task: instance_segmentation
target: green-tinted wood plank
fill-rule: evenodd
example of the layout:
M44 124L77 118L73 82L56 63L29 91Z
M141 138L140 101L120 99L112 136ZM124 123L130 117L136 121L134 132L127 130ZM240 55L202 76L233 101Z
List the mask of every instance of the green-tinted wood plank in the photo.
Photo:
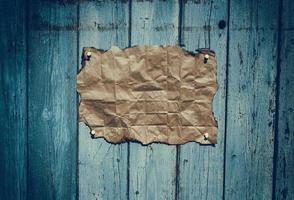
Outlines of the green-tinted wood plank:
M224 149L225 115L225 109L226 87L225 83L226 77L226 61L227 39L227 28L225 25L219 28L219 23L222 19L226 24L227 22L228 5L226 0L218 1L207 1L184 1L183 8L182 39L181 43L190 51L194 51L199 48L210 48L216 53L217 69L217 80L219 87L213 102L213 111L218 123L218 144L214 146L207 146L199 145L193 142L180 146L179 154L179 182L178 195L179 199L210 199L214 200L218 199L222 199L223 193L223 177Z
M26 97L27 93L26 86L26 75L27 71L26 58L26 9L26 2L19 0L4 0L0 2L0 53L2 56L0 60L0 130L1 134L0 141L0 175L1 179L0 184L0 199L7 200L26 199L26 138L27 134L26 111Z
M128 144L126 143L114 145L107 142L102 138L96 139L91 139L89 128L82 123L80 123L79 128L79 197L81 200L96 199L127 199L127 175ZM86 1L80 3L80 25L81 29L79 35L79 58L81 55L83 47L94 47L107 50L113 45L116 45L123 48L128 45L128 2L124 1Z
M279 84L278 127L276 138L277 145L276 146L277 156L275 159L276 165L276 180L275 199L282 200L294 200L294 86L294 37L294 22L293 18L294 8L294 2L291 0L284 0L281 14L282 16L281 21L280 52L280 80Z
M274 138L274 121L276 85L277 65L278 11L278 0L271 1L261 0L241 0L237 1L231 1L230 10L229 51L228 94L227 133L226 151L225 188L225 199L272 199L272 186Z
M130 175L129 179L130 189L129 193L130 199L175 199L176 160L176 145L154 144L146 146L136 143L130 143ZM132 45L141 44L177 44L178 32L178 26L179 6L177 1L132 1L132 26L131 37Z
M77 151L77 99L75 86L76 82L75 78L77 71L77 6L73 4L69 4L59 1L31 1L29 4L29 71L28 75L29 81L28 93L29 97L28 148L29 159L28 180L28 199L76 199L76 181Z

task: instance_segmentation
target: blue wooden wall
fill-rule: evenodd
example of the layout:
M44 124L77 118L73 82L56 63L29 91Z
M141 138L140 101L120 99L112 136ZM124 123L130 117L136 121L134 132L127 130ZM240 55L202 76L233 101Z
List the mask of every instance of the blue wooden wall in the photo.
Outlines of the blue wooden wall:
M117 1L88 0L1 0L0 7L0 118L0 200L52 200L57 199L106 200L128 199L157 200L200 200L204 199L217 200L223 199L230 200L294 200L294 1L290 0L124 0ZM216 52L218 65L218 77L219 89L213 103L213 109L219 125L218 144L214 146L205 146L190 142L184 145L175 145L153 144L146 146L136 143L111 144L102 139L90 139L88 127L78 121L78 97L76 93L76 75L80 67L82 47L92 46L102 49L107 49L114 45L126 47L138 44L178 44L191 51L200 48L211 48Z

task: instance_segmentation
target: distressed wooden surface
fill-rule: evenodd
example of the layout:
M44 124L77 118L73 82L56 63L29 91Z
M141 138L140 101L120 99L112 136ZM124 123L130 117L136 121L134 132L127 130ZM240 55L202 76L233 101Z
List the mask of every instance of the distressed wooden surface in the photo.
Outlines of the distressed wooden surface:
M25 1L15 0L4 0L0 2L0 52L1 56L0 63L0 140L0 175L1 179L0 184L0 199L7 200L26 199L26 143L27 133L26 110L27 112L26 99L27 94L26 83L26 75L27 71L26 58L26 20L25 22L26 10Z
M294 23L293 19L294 7L294 2L291 0L285 0L282 5L281 25L280 40L280 64L279 89L278 109L277 118L276 143L276 154L275 161L276 161L275 168L275 191L274 197L278 200L290 200L294 199L294 86L294 36Z
M79 198L87 200L94 199L127 199L128 191L128 144L126 143L116 145L106 142L103 138L95 139L91 139L89 128L82 123L80 123L79 128ZM128 2L122 1L88 1L80 3L79 14L80 23L79 42L79 55L81 55L83 47L94 47L107 50L113 45L115 45L123 48L128 45L128 20L129 16L128 7L129 9Z
M293 57L293 19L294 4L291 0L253 1L240 0L236 1L189 0L175 1L150 0L92 1L85 0L59 1L9 1L5 0L0 2L0 50L2 57L0 63L0 129L1 133L0 146L0 199L161 199L267 199L290 200L294 199L294 171L293 104L294 100L293 91L294 78ZM214 99L213 109L219 125L218 144L213 147L190 143L180 146L160 144L142 145L138 143L126 143L115 145L108 143L103 139L91 139L88 128L82 124L77 124L76 74L79 66L82 47L89 46L106 49L113 45L124 47L137 44L179 44L184 44L186 49L193 51L198 48L209 47L216 52L218 67L218 77L219 89ZM223 28L218 27L220 19L226 21L227 26Z
M210 48L215 51L217 62L217 80L219 87L213 101L213 111L218 123L218 144L214 146L207 146L199 145L193 142L179 146L178 192L179 199L222 199L223 195L223 182L224 146L225 124L225 98L226 90L225 86L226 72L227 26L218 28L221 20L227 23L228 6L226 1L203 1L199 2L191 1L186 1L183 5L182 24L182 35L181 43L189 50L195 52L195 49L202 48Z
M130 172L129 179L130 189L129 193L130 199L155 199L159 200L170 199L174 199L176 191L176 145L156 144L145 146L138 143L130 143L130 158L129 165ZM148 1L133 1L131 15L132 13L131 45L142 44L178 44L178 25L179 7L178 2L174 0L175 1L156 1L152 2Z
M230 10L229 48L228 83L228 102L226 139L225 188L225 199L272 199L274 135L274 119L275 106L277 61L278 17L278 1L253 1L243 0L241 1L231 1Z
M28 199L76 199L76 190L77 178L76 174L77 152L77 99L75 86L76 84L77 62L77 35L76 31L77 19L77 9L76 5L64 5L60 2L38 1L31 1L29 4L29 34L28 41L29 45L28 52L28 98L29 105L28 122Z

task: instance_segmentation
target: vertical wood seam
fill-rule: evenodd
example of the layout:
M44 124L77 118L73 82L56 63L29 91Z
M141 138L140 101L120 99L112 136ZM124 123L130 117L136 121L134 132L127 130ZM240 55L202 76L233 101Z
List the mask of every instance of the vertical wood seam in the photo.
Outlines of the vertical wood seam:
M76 199L79 199L79 178L79 95L76 91L76 99L77 107L76 109L77 113L76 118L77 116L76 127L77 130L76 135L77 133L76 139L77 137L76 146L76 184ZM79 59L80 39L80 4L80 0L78 0L77 3L77 40L76 38L77 42L77 73L79 72L79 68L80 62L79 64Z
M129 17L128 15L129 19L128 17L129 22L128 37L128 46L131 47L131 38L132 24L132 0L129 0L129 8L128 13L129 11Z
M178 0L179 2L179 14L178 18L179 16L178 23L178 42L179 46L180 46L184 45L182 43L182 30L183 18L182 20L183 13L182 15L183 11L183 0Z
M225 200L226 184L226 156L227 138L227 123L228 105L228 81L229 75L228 77L229 71L229 53L230 45L229 47L230 35L230 10L231 2L232 1L228 0L227 7L227 33L226 52L226 68L225 77L226 75L225 84L225 105L224 128L224 150L223 155L224 153L223 160L223 194L222 199Z
M276 199L276 182L277 166L279 146L279 141L278 137L279 133L279 106L280 86L280 80L281 64L280 60L281 44L282 24L282 18L283 0L279 0L278 17L278 22L277 49L277 57L276 68L277 72L275 79L276 86L275 91L275 96L274 125L274 141L273 162L272 183L272 200Z
M179 189L180 173L180 148L181 150L180 145L177 145L176 148L176 169L175 184L175 200L178 200L179 196L178 197L179 193Z
M127 193L126 195L128 200L130 200L130 142L128 142L127 145Z
M180 145L176 145L176 163L175 172L176 170L175 179L175 200L178 200L179 196L179 190L180 172L180 153L181 147ZM179 0L179 7L178 24L178 42L179 46L183 46L182 41L182 33L183 15L183 0Z
M211 19L212 9L213 1L211 1L210 4L209 14L208 23L208 27L211 27ZM209 28L208 31L208 49L211 49L211 28Z
M130 200L130 142L128 142L127 145L127 195L126 195L128 200ZM129 0L129 5L128 14L129 12L128 21L128 26L129 24L128 31L128 47L131 47L131 39L132 23L132 0Z
M25 6L25 21L26 19L25 28L26 29L25 32L26 36L25 41L26 44L25 45L26 51L25 49L26 55L26 148L25 146L26 154L25 152L26 160L25 168L26 172L26 177L25 184L26 182L25 190L26 194L25 195L25 199L28 200L28 194L29 178L28 180L29 174L29 130L29 94L28 96L29 90L29 6L30 0L27 0Z

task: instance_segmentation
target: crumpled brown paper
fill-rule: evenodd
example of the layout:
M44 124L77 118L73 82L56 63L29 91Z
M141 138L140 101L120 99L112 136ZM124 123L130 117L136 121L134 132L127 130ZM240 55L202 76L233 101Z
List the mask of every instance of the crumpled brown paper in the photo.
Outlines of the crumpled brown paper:
M194 55L177 46L136 46L123 49L114 46L106 52L93 48L83 48L83 67L77 77L77 89L80 95L80 105L79 110L80 120L90 127L94 137L103 137L108 141L114 143L122 142L127 140L138 141L144 144L159 142L170 144L182 144L192 140L204 144L216 144L217 123L212 112L212 99L217 90L215 54L207 49L201 49Z

